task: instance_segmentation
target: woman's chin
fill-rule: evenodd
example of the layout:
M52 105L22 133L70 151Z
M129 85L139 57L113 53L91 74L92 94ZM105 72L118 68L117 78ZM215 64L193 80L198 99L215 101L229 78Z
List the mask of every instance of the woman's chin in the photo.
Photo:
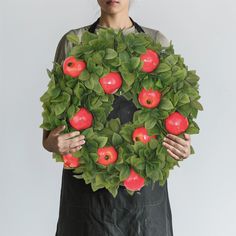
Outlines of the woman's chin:
M116 14L120 12L120 9L116 8L108 8L104 10L107 14Z

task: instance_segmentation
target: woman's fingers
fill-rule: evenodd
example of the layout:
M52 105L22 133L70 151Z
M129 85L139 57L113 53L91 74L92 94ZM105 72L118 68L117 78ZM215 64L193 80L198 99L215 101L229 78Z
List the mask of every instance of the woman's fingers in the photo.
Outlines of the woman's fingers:
M177 136L172 134L167 134L166 137L174 141L183 146L186 146L186 141L180 137Z
M76 138L76 140L72 140L74 139L70 140L69 146L70 148L74 148L78 146L82 146L85 142L84 137L83 137L78 138L80 137Z
M74 131L69 133L60 135L57 137L57 141L58 149L62 154L66 154L75 152L81 149L83 144L85 143L85 136L83 135L78 135L81 133L78 131Z
M177 143L177 142L165 137L164 139L164 143L166 143L172 146L177 149L181 152L183 152L185 149L186 144L181 144Z
M72 148L68 151L71 153L72 153L77 151L81 149L82 147L83 146L78 146L74 148Z
M190 145L191 139L189 134L184 134L184 136L186 139L186 140L179 137L175 135L169 134L168 133L164 139L163 146L165 146L166 147L168 152L173 158L177 160L181 160L187 158L190 154Z
M191 139L190 134L184 133L184 136L186 140L191 141Z
M66 154L75 152L81 149L83 144L86 142L84 141L86 140L82 139L76 142L68 141L70 140L64 141L63 145L64 144L62 149L61 152L66 153Z
M184 149L181 148L180 150L177 148L169 144L170 143L163 142L163 144L167 149L167 150L171 155L172 156L176 159L179 160L183 157L183 153L181 152L184 152Z
M74 137L79 135L81 133L78 131L74 131L69 133L63 134L61 135L63 139L69 139L74 138Z
M174 159L179 160L177 161L184 160L178 156L169 149L167 149L167 151Z
M59 126L54 129L50 132L51 135L56 136L60 135L60 134L65 128L64 124L63 126L62 124L61 126Z

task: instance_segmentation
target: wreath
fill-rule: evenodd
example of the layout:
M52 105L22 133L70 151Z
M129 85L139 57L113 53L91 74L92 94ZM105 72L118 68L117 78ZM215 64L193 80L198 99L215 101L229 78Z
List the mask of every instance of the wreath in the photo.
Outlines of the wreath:
M61 64L54 62L53 70L47 70L50 79L47 90L40 98L43 108L42 116L44 121L39 127L49 131L61 125L65 125L64 133L79 130L85 137L86 142L81 150L65 155L53 153L53 157L57 161L64 162L64 168L72 169L75 178L84 179L86 184L91 184L91 188L95 191L101 188L106 188L115 197L120 185L124 186L129 194L139 191L144 185L148 185L157 181L163 186L169 175L169 171L180 164L167 151L162 144L163 139L167 133L171 133L183 137L183 133L194 134L199 133L199 127L194 120L197 116L199 110L204 110L199 101L199 77L194 70L189 70L181 56L174 53L172 41L168 47L163 47L160 43L153 40L151 36L142 32L124 35L121 30L115 31L111 28L98 30L96 34L85 31L80 38L74 33L67 34L67 39L71 45L70 50ZM108 114L113 110L112 105L115 98L114 95L123 96L134 103L137 109L134 113L132 121L122 124L119 118L107 120ZM191 154L195 153L191 144Z

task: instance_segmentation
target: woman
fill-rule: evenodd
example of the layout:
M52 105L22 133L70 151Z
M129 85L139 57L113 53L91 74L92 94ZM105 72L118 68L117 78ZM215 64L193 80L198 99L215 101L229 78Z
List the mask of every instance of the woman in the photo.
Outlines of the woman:
M63 169L61 190L60 207L56 236L135 236L139 235L152 236L173 236L171 209L168 196L167 185L161 186L156 182L153 186L144 186L140 191L136 192L131 196L127 193L124 187L120 186L116 199L104 188L97 191L93 192L90 185L85 184L84 180L74 178L72 170L67 169ZM151 35L155 40L159 40L163 46L168 46L169 42L166 38L160 31L141 26L132 20L128 13L130 2L129 0L98 0L101 10L101 15L94 23L77 29L71 30L79 36L87 29L94 34L98 28L105 28L110 27L116 29L122 29L124 34L132 32L144 32ZM44 130L43 137L43 145L48 151L63 154L72 153L81 149L86 141L84 136L77 131L66 134L60 134L64 128L60 126L50 132ZM190 154L190 136L185 133L185 139L172 135L168 134L163 144L171 156L178 160L186 159ZM115 96L113 107L113 111L109 114L108 119L119 117L122 124L131 121L136 108L132 101L127 101L123 96ZM70 31L62 37L57 48L54 62L61 63L70 47L70 43L66 40L66 36Z

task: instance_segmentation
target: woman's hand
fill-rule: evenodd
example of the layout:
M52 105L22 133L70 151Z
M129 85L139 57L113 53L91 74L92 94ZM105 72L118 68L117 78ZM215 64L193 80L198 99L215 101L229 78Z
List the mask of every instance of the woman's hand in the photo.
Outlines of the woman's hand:
M191 149L190 150L191 143L191 139L189 134L185 133L184 134L185 139L182 138L172 134L167 134L165 138L164 137L164 142L161 144L167 148L167 152L175 159L177 160L181 160L185 159L190 155Z
M43 145L47 150L56 153L60 153L58 154L64 155L70 153L76 152L76 151L81 149L83 144L85 143L85 136L83 135L79 135L80 133L79 131L75 131L65 134L60 134L64 129L66 127L60 126L49 132L51 133L49 133L47 138L44 140Z

